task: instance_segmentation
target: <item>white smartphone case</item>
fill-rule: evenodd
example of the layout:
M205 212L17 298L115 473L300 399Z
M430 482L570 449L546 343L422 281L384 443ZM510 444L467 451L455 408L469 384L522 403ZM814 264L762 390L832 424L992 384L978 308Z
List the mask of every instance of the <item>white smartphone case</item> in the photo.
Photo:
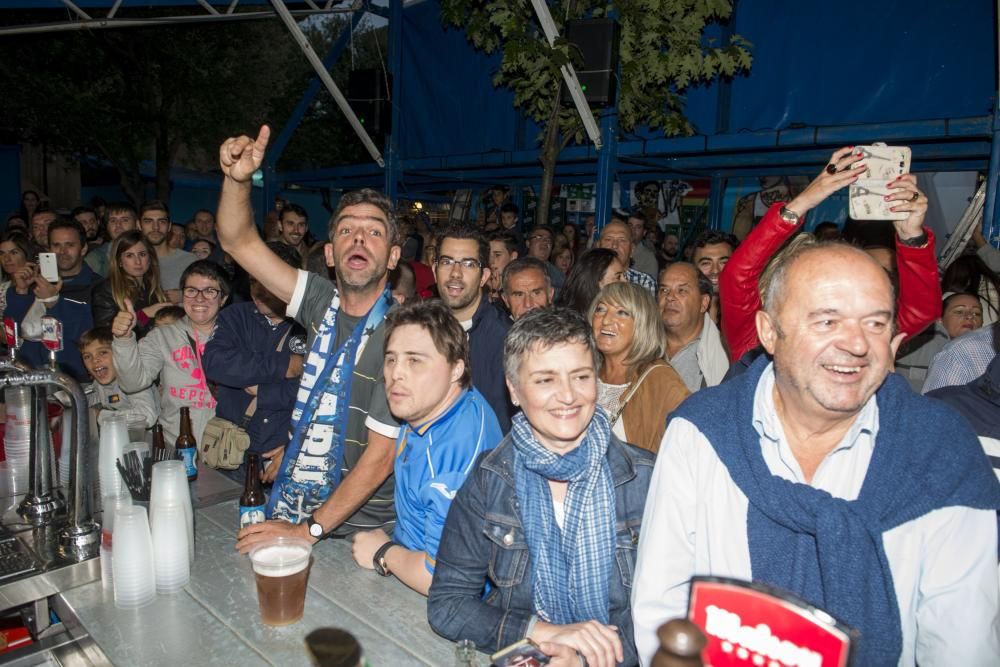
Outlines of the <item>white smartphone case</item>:
M888 183L909 172L911 160L911 148L904 146L888 146L882 142L867 146L856 146L855 149L863 153L863 159L867 167L861 178L849 186L849 209L850 217L857 220L896 220L905 219L910 215L906 212L895 212L888 210L900 202L885 201L883 197L893 192L887 188Z
M39 270L43 278L52 283L59 282L59 274L57 262L54 253L47 252L43 252L39 254Z

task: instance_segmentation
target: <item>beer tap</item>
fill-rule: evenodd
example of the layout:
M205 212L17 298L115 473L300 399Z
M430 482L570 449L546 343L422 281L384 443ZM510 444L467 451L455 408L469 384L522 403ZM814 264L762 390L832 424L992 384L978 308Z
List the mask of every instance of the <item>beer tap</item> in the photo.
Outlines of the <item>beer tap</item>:
M81 561L97 555L100 539L100 528L92 516L88 486L90 481L88 458L85 450L89 434L89 425L87 399L78 382L55 367L55 353L62 347L60 322L47 316L43 321L43 342L50 351L50 367L36 370L15 367L0 375L0 388L11 386L30 386L35 390L33 419L31 425L30 480L28 492L18 511L21 516L36 526L51 524L55 515L65 509L65 502L52 492L52 452L48 437L47 406L44 388L51 386L68 394L70 407L64 417L72 427L63 431L69 436L62 446L70 446L70 460L69 509L68 524L59 533L59 547L61 555L69 559Z

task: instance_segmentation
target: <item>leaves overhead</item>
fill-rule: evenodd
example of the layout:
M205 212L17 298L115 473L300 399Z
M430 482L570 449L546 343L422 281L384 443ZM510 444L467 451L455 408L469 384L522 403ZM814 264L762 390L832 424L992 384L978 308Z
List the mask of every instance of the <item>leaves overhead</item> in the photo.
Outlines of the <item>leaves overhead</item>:
M568 19L616 15L621 26L620 57L621 74L618 101L619 125L628 132L641 125L661 129L666 136L691 135L695 130L683 115L684 91L690 86L706 83L720 76L732 77L751 68L750 43L736 35L717 45L705 35L708 26L728 20L732 12L731 0L619 0L613 3L596 0L549 0L549 9L561 34ZM571 133L577 141L583 140L576 111L571 107L553 110L553 102L562 79L559 67L569 61L579 64L579 54L563 38L548 46L529 0L441 0L442 22L463 29L472 45L488 53L501 51L501 64L493 79L494 85L512 89L516 105L534 121L544 124L555 114L561 133Z

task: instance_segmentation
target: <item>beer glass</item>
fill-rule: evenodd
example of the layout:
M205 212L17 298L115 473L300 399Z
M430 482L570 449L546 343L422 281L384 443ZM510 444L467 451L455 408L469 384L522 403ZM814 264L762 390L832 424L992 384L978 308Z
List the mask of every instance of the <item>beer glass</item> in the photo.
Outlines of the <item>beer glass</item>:
M312 546L308 541L297 538L278 536L252 549L250 557L255 575L261 616L264 623L273 626L281 626L295 623L303 617Z

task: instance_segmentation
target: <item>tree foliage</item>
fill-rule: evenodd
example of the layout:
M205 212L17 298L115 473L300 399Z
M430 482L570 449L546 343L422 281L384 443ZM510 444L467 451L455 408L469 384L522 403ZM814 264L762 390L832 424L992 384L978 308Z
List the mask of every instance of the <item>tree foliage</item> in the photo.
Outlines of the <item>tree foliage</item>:
M157 198L168 198L170 169L174 164L204 171L216 168L218 147L228 135L254 132L259 124L267 121L280 130L314 73L278 18L273 20L164 26L145 29L83 31L6 37L0 42L0 59L21 66L0 68L0 129L8 138L40 144L71 155L100 157L114 165L120 174L122 188L136 201L145 198L140 166L143 160L155 160ZM305 162L320 156L329 163L357 160L362 151L359 142L350 142L350 128L339 114L323 113L324 132L307 142L293 141L288 153ZM324 54L344 23L343 18L311 23L307 31L317 51Z
M720 76L733 76L751 68L750 44L736 34L718 45L705 36L708 26L728 20L732 11L731 0L620 0L612 3L600 0L549 0L549 8L561 35L568 19L614 15L622 27L619 54L621 72L618 99L618 124L625 132L640 126L660 128L666 136L691 135L695 130L684 114L684 91L691 86L708 82ZM487 53L501 52L501 61L492 83L513 90L515 103L529 118L543 125L541 159L547 173L542 185L540 213L547 212L546 181L551 185L551 174L560 150L570 141L583 142L584 130L574 107L562 104L560 67L568 62L579 64L579 53L562 37L551 46L546 41L529 0L441 0L441 14L444 24L463 28L470 43Z

